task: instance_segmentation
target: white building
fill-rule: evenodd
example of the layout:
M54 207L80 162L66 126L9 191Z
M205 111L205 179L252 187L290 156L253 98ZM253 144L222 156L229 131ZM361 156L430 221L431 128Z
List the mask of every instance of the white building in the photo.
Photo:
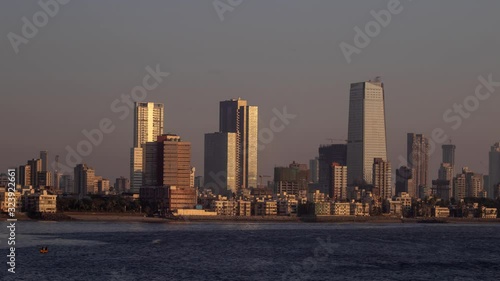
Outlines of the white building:
M346 200L347 198L347 187L348 183L347 178L348 170L347 166L342 166L336 163L335 162L332 166L332 198L336 200Z
M372 172L373 162L375 158L380 158L387 162L386 126L385 115L384 88L384 84L377 79L375 81L371 81L351 84L350 95L348 134L348 141L347 164L349 168L348 173L348 184L364 181L371 184L373 179Z
M143 174L143 146L148 142L155 142L158 136L163 135L164 123L164 108L163 104L153 103L137 103L136 101L134 112L134 145L131 150L130 159L130 170L131 188L137 191L142 186Z

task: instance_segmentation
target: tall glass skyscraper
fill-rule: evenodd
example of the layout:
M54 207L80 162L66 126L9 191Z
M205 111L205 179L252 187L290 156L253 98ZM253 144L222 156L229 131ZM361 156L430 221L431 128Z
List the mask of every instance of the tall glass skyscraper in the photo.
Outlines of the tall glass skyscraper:
M377 158L387 161L386 129L385 112L384 89L384 84L377 79L375 81L371 81L351 84L350 95L348 134L347 162L348 170L348 184L371 184L373 180L372 174L373 170L374 159Z

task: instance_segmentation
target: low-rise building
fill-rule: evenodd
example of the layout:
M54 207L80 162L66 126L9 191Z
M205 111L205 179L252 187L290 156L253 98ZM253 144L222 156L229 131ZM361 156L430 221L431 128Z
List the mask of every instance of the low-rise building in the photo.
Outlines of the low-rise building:
M173 212L174 217L175 216L217 216L217 213L212 211L196 209L179 209Z
M251 216L251 205L252 205L250 201L240 200L238 200L237 203L237 210L236 214L239 216Z
M25 207L27 212L42 213L57 213L57 195L49 194L46 190L42 190L39 192L35 192L32 188L31 193L25 195L26 197L26 203Z
M350 216L351 214L350 210L351 208L351 203L340 203L336 202L332 204L331 213L332 215L337 216Z
M327 216L331 215L331 203L329 202L315 202L314 204L313 202L314 215L319 216Z
M273 200L264 200L262 201L257 201L256 200L254 209L255 211L255 215L258 216L276 216L277 214L277 202Z
M432 208L432 217L441 218L445 218L450 216L450 211L448 207L440 207L436 206Z
M7 213L9 208L13 208L15 204L15 210L17 212L21 211L22 203L21 193L17 191L15 192L13 197L9 197L9 193L7 188L1 186L0 191L0 211L3 212ZM9 199L9 198L13 198L10 200ZM15 201L12 200L13 199L15 199Z
M356 203L352 202L354 203L350 203L350 215L355 216L370 216L370 205L365 203Z
M217 215L224 216L235 216L237 212L237 204L234 200L221 200L213 201L212 204L212 208L211 208Z
M482 210L482 218L489 218L487 219L497 218L498 211L497 208L489 208L483 207Z

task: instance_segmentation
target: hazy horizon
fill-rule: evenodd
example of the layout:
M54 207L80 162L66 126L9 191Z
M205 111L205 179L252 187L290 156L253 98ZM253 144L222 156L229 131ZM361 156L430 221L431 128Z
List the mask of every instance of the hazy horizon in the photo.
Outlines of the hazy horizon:
M493 81L500 81L497 58L500 42L498 34L500 2L491 0L478 2L445 0L437 2L401 1L404 11L392 17L391 23L348 63L339 47L342 42L352 44L356 26L363 27L374 18L369 11L386 9L388 1L336 1L262 0L244 1L220 20L212 1L70 1L26 44L21 44L16 54L7 36L11 32L21 35L22 17L31 18L40 8L37 2L8 1L0 3L2 23L0 27L3 97L0 107L3 124L0 149L0 173L38 157L40 150L48 150L51 161L58 154L64 163L66 145L74 148L83 138L82 130L97 129L102 118L110 118L116 127L83 161L96 169L96 174L113 180L120 176L129 177L130 148L133 142L133 113L122 121L110 108L111 103L142 83L147 66L171 73L144 101L164 103L165 107L165 132L175 133L192 143L192 163L198 175L203 175L204 134L219 131L219 101L240 97L259 107L259 128L269 128L274 109L298 115L259 152L259 174L272 175L274 166L283 166L295 161L306 164L317 155L319 144L328 144L330 139L347 140L348 107L350 83L366 81L381 76L385 86L388 151L393 171L400 166L399 156L406 157L406 133L422 133L430 137L434 128L442 128L457 147L457 173L464 165L479 173L488 174L488 153L491 145L500 140L500 131L495 128L500 88L466 119L456 131L443 118L443 113L473 94L480 83L478 78L492 75ZM429 177L436 180L441 157L440 146L431 156Z

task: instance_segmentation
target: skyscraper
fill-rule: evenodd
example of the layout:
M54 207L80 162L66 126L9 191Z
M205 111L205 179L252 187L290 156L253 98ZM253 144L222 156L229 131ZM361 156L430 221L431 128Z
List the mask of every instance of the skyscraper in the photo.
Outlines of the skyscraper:
M28 165L30 166L30 177L31 175L30 182L32 186L33 184L33 187L39 187L37 186L38 182L38 172L41 172L42 170L42 161L39 159L33 159L28 161Z
M163 135L164 123L164 108L163 104L153 103L136 103L134 105L134 144L130 154L130 171L131 187L136 191L142 186L144 165L143 164L143 146L148 142L155 142L158 136Z
M489 153L489 180L487 194L488 198L495 198L496 194L495 193L495 188L499 183L500 185L500 142L496 142L492 147Z
M48 151L40 151L41 167L41 171L48 171Z
M309 162L310 174L309 176L310 182L314 183L318 183L319 181L319 157L315 157L315 158L310 160Z
M238 187L236 179L237 170L236 169L237 163L236 150L237 142L237 133L212 133L210 134L205 134L204 171L204 187L212 190L213 193L219 194L236 193Z
M318 150L319 154L318 163L319 161L319 169L318 173L319 179L319 188L322 193L329 194L331 195L332 185L332 164L335 163L339 164L341 166L346 166L347 160L347 144L332 144L330 145L321 145Z
M446 192L448 193L446 197L445 196L441 196L441 198L449 198L453 197L453 183L454 171L453 167L451 163L446 162L441 164L438 175L438 180L442 181L449 181L447 188L447 190L437 190L438 195L444 193L442 192Z
M348 174L348 184L355 184L372 183L373 178L372 173L374 159L379 158L386 162L387 158L386 131L384 91L384 84L377 79L375 81L371 81L351 84L350 93L347 158Z
M338 163L331 164L332 176L332 180L330 193L330 197L338 201L347 199L347 176L348 170L347 166L343 166Z
M453 167L455 167L455 156L456 146L452 144L444 144L446 145L442 145L443 158L442 162L444 163L448 163Z
M84 164L78 164L74 169L74 188L80 198L84 197L89 193L95 193L97 190L95 183L95 171L91 168Z
M257 171L258 147L258 106L248 106L247 101L239 98L220 102L219 121L219 132L226 133L236 133L236 184L238 189L243 189L257 187L258 169Z
M372 166L373 170L373 176L372 183L373 181L374 194L378 196L383 199L392 198L392 181L391 166L390 162L385 161L380 158L375 158Z
M407 138L407 153L408 167L416 172L414 174L415 181L417 188L425 187L429 188L430 186L428 174L429 160L429 143L427 138L423 134L418 134L408 133ZM422 197L421 193L419 196Z

